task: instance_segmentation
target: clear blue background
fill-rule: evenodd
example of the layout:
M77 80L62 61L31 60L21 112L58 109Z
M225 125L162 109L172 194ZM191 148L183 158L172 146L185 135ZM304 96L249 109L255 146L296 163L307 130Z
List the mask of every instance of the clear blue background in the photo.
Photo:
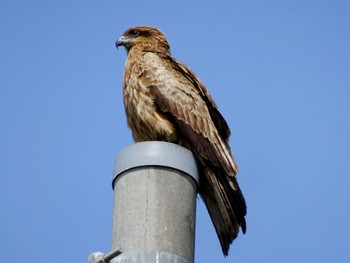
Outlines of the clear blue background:
M240 167L239 181L248 202L247 234L239 236L231 248L229 258L224 258L209 217L200 199L198 203L195 262L348 262L350 238L350 181L349 177L350 91L350 1L295 0L291 1L132 1L101 0L53 1L4 1L0 2L0 198L0 262L87 262L88 255L95 251L107 252L110 248L113 192L110 184L115 154L133 142L126 123L122 100L121 85L126 52L122 49L116 51L114 43L126 28L136 25L152 25L158 27L167 35L174 56L194 70L207 86L232 129L231 146Z

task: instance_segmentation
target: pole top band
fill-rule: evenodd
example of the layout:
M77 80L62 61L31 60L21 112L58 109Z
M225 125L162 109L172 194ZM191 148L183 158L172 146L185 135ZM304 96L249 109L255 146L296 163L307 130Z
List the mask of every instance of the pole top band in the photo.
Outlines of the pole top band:
M147 141L133 144L121 150L121 152L116 157L113 175L113 181L122 173L127 170L138 167L147 166L159 166L171 168L179 170L189 175L199 184L199 176L195 158L191 151L179 145L171 143L159 141Z

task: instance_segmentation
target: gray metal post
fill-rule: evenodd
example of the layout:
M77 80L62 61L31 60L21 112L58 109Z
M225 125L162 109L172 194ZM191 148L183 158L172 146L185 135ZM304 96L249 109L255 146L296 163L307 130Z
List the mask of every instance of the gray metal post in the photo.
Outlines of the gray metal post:
M133 144L121 151L116 160L113 180L114 192L114 204L112 238L112 250L120 248L123 253L110 262L129 262L190 263L194 262L195 213L198 176L195 160L191 152L180 146L169 143L152 141Z

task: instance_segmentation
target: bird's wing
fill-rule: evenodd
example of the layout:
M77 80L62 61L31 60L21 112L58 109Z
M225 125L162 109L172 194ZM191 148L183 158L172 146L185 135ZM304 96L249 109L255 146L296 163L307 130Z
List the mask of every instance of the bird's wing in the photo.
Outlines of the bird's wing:
M228 176L235 176L238 168L231 153L227 142L229 134L229 130L226 122L218 110L216 105L200 80L184 65L169 57L162 57L155 53L147 52L143 55L139 80L141 86L148 87L153 98L160 111L172 116L174 120L186 139L193 148L191 150L200 157L210 161L216 166L223 168Z
M206 102L211 118L220 134L221 138L227 143L230 136L230 129L225 120L221 114L216 104L209 93L204 85L200 80L194 73L193 71L180 62L171 57L169 57L172 67L177 71L181 72L183 76L187 78L193 86L198 89L203 100Z

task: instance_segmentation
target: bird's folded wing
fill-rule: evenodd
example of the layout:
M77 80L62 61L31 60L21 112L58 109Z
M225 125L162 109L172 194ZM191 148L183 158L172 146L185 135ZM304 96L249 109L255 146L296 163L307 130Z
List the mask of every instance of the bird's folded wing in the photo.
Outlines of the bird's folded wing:
M154 53L148 52L143 55L143 62L141 65L139 82L144 87L148 87L150 94L154 101L161 111L173 117L179 128L199 156L211 161L214 165L223 167L229 176L234 176L238 169L229 148L227 141L229 132L227 125L204 86L188 68L173 59L168 59L161 57ZM217 111L214 116L218 120L214 123L213 115L209 111ZM222 138L222 132L218 129L227 129L225 133L225 138ZM214 124L219 122L219 128Z

